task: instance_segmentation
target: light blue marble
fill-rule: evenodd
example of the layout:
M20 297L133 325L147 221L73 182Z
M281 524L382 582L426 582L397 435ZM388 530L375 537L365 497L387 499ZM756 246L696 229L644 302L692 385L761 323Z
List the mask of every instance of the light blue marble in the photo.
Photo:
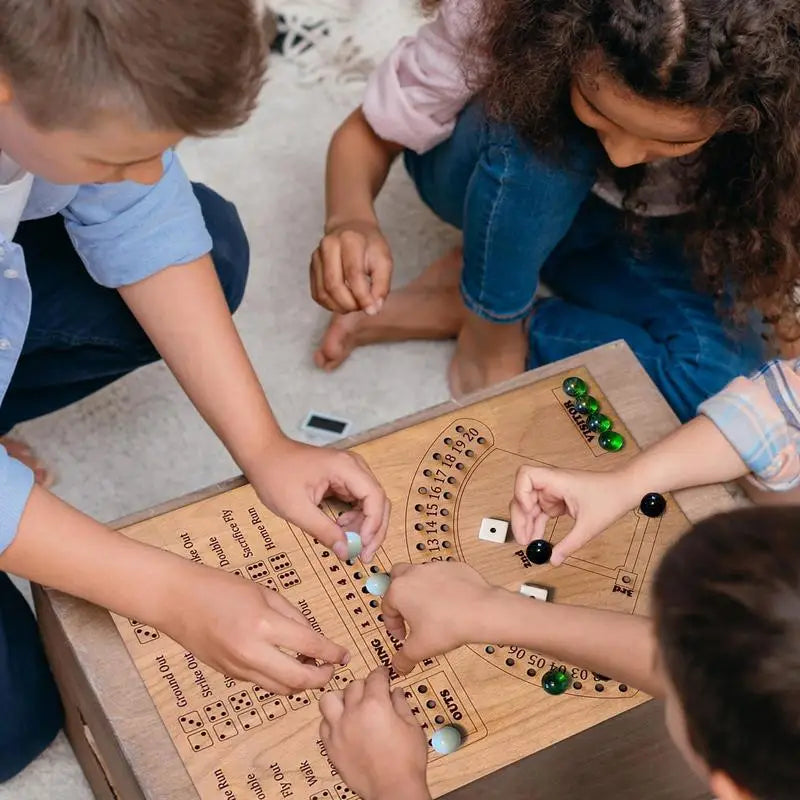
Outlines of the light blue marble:
M359 557L361 553L363 544L360 536L358 533L351 531L347 531L345 534L347 542L347 556L348 560L353 560Z
M365 586L368 592L375 596L383 596L388 590L390 583L390 575L383 573L379 573L370 576L366 581Z
M434 750L439 753L445 755L453 753L461 746L462 740L462 736L460 732L457 728L450 726L446 726L436 731L432 736L431 743Z

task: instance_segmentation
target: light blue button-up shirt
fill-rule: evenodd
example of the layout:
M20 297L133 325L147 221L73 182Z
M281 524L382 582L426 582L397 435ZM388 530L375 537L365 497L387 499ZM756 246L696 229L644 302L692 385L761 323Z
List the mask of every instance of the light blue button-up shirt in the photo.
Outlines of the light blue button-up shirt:
M52 184L35 178L22 220L38 219L60 213L64 216L71 241L93 279L103 286L115 288L137 282L168 266L192 261L211 251L211 241L191 185L176 155L168 150L163 157L163 176L155 185L144 185L131 182L74 186ZM22 247L0 236L0 404L7 391L24 343L31 312L31 293ZM0 446L0 553L13 541L33 484L33 472L7 454Z

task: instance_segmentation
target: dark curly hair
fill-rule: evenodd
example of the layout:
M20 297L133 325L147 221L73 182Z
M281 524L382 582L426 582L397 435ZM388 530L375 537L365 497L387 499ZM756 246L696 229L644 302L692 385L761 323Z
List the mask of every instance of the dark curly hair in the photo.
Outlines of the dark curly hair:
M800 335L792 293L800 274L800 2L796 0L483 0L482 22L469 49L487 60L479 72L464 62L476 91L483 92L491 117L512 124L541 153L558 157L565 131L580 124L570 106L570 84L589 54L602 51L606 67L641 98L714 111L724 119L722 129L698 154L699 181L690 199L696 212L687 216L687 242L700 263L704 287L719 294L732 288L739 311L756 305L775 326L779 339L793 340ZM643 169L617 170L617 183L628 190L643 176ZM423 0L423 5L431 11L439 2Z

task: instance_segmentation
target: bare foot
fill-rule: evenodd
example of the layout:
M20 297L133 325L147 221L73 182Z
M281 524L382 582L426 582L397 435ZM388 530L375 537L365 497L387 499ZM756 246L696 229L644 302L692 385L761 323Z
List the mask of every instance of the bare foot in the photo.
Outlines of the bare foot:
M363 312L359 311L347 314L333 314L330 322L318 349L314 352L313 357L316 366L326 371L332 371L342 364L355 348L360 344L358 335L359 329L368 326L369 317ZM387 301L391 299L391 294Z
M419 276L401 290L390 293L378 315L369 316L362 312L333 316L320 345L313 355L316 366L331 372L343 363L355 348L374 343L415 339L449 339L457 336L466 312L460 297L458 286L460 278L461 250L457 248L433 263Z
M6 450L8 455L29 467L34 473L35 482L44 488L49 488L53 483L53 475L43 464L28 445L19 440L7 437L0 436L0 443Z
M490 322L468 312L458 337L458 345L448 371L448 381L453 398L459 398L521 374L525 369L528 345L523 322L505 324Z

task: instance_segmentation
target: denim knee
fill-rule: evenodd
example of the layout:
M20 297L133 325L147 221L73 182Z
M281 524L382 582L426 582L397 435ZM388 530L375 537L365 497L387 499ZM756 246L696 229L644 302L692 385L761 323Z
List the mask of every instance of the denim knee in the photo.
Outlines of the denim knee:
M202 210L206 226L212 239L212 258L229 307L232 313L238 308L243 298L249 273L250 251L248 239L235 205L202 184L193 184L194 191Z
M5 574L0 573L0 710L0 783L8 780L21 771L46 749L61 728L63 720L62 709L58 693L43 651L36 622L28 605Z

